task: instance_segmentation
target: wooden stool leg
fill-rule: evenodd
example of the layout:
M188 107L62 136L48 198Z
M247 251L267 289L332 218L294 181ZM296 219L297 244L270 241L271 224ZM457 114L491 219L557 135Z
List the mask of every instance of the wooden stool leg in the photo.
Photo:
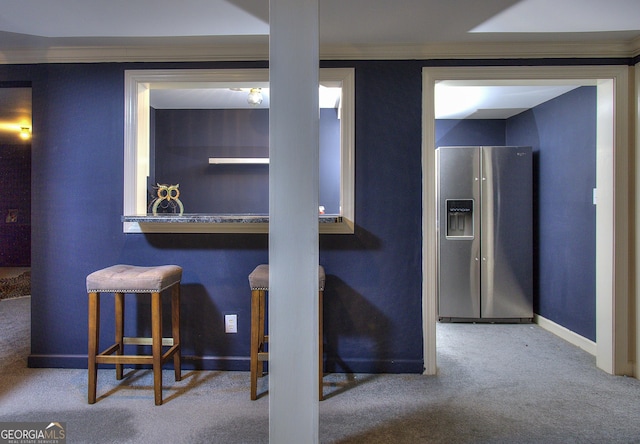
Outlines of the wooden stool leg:
M124 343L123 339L124 335L124 293L114 293L115 307L115 342L118 346L116 353L118 355L123 355L124 351ZM120 381L123 377L123 364L115 364L116 372L116 379Z
M152 359L153 363L154 391L155 405L162 405L162 307L161 294L158 292L153 292L152 295L151 307L152 327Z
M99 343L99 331L100 315L99 311L100 297L99 293L93 292L88 294L88 382L88 403L93 405L96 401L97 379L97 368L96 357L98 353Z
M259 320L260 316L260 290L252 290L251 295L251 346L250 353L250 400L257 400L257 376L259 363L258 359L259 345L259 332L260 324Z
M260 290L259 297L259 316L258 323L259 321L258 334L258 352L265 352L266 343L268 342L265 326L266 308L266 290ZM262 361L258 355L258 376L260 377L264 376L264 368L265 364L263 360Z
M174 366L175 381L181 381L181 355L180 332L180 285L178 284L172 287L172 333L173 343L177 348L173 356Z
M324 374L323 359L324 355L323 350L323 291L319 291L319 343L318 341L319 347L319 400L322 401L323 399L323 378Z

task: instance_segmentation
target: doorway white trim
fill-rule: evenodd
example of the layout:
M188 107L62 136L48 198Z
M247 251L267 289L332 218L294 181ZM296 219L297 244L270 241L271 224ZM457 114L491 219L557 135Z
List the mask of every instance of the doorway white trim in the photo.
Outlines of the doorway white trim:
M612 374L632 374L633 367L629 359L629 253L629 162L630 156L629 133L629 68L625 66L588 66L538 67L469 67L423 68L423 126L422 149L423 189L423 340L424 374L437 374L436 349L437 296L436 289L436 260L435 127L434 86L440 80L480 80L565 81L569 79L592 81L598 86L597 161L596 258L596 366Z
M640 62L633 67L634 75L634 90L635 90L633 107L634 111L631 118L634 122L633 127L635 130L635 166L634 170L635 178L635 197L640 196L640 180L637 179L640 177L640 166L638 160L640 157ZM636 358L634 364L634 376L640 379L640 365L637 363L640 356L640 327L638 324L640 317L640 288L636 283L635 288L635 335L635 354ZM635 203L633 210L633 216L635 221L634 228L635 233L640 233L640 217L637 216L640 209L638 203ZM640 239L638 235L635 236L635 252L640 251ZM640 276L640 261L636 260L634 274Z

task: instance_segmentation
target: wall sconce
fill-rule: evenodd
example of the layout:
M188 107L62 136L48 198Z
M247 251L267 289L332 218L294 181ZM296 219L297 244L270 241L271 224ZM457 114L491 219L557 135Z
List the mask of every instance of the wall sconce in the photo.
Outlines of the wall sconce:
M263 97L261 92L261 88L251 88L248 95L247 100L248 103L253 106L256 106L261 104L263 100Z
M19 137L23 140L29 140L31 137L31 132L29 128L27 127L21 127L20 134L19 132Z

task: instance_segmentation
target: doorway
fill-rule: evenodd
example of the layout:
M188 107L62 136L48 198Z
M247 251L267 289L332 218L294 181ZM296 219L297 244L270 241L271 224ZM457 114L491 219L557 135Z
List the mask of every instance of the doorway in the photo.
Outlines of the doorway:
M31 88L18 86L13 82L0 82L0 185L2 189L0 196L0 267L30 267L31 235L31 131L32 121Z
M616 116L626 116L628 103L628 68L624 67L503 67L423 68L423 314L424 374L436 374L436 326L437 318L436 261L435 126L435 83L446 80L486 81L491 80L557 83L572 79L591 82L597 86L597 131L596 164L597 201L596 215L596 365L611 374L631 374L627 350L628 340L628 321L626 317L628 305L629 250L627 189L628 177L627 165L629 156L627 120Z

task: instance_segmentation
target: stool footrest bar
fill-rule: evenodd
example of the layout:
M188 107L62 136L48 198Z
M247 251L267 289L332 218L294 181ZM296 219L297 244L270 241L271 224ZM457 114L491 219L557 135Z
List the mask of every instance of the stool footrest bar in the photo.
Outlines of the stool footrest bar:
M146 364L144 363L153 364L153 355L112 355L118 348L118 344L113 345L100 354L96 356L96 362L104 364ZM179 345L175 345L164 353L161 358L163 363L174 355L179 349Z
M98 355L96 358L96 362L102 364L153 364L153 356L143 355Z
M148 337L124 337L123 340L124 344L131 345L138 345L142 346L147 345L152 345L153 343L152 338ZM169 338L162 338L162 346L173 346L174 344L173 338L167 337Z

